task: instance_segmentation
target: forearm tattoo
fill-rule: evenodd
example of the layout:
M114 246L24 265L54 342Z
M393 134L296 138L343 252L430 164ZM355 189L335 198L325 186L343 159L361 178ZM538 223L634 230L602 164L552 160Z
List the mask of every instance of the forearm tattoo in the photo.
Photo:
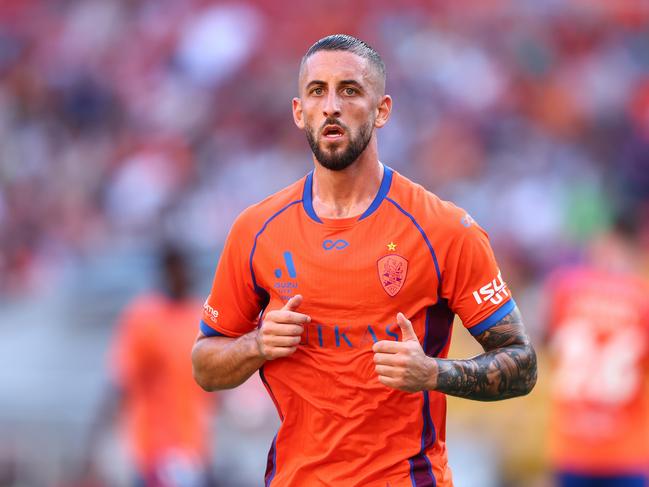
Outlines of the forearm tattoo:
M436 390L450 395L484 401L492 401L524 395L530 392L536 383L537 373L537 362L535 352L525 332L519 311L516 307L512 312L502 319L499 323L476 337L486 352L468 360L458 360L436 359L439 367Z

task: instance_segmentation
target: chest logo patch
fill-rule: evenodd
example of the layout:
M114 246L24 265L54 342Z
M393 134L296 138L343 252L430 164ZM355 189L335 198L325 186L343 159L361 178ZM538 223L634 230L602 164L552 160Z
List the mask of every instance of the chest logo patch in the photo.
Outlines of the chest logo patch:
M381 284L383 288L390 297L394 297L401 289L405 282L408 266L408 261L402 256L393 254L382 257L377 261L378 273Z
M324 240L324 241L322 245L325 250L333 250L331 249L341 250L349 246L349 242L346 241L341 239L334 241L330 239Z

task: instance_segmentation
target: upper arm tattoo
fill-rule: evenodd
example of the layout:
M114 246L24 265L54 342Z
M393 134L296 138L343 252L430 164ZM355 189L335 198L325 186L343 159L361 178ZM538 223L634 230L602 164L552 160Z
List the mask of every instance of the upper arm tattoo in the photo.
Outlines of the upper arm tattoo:
M529 345L530 341L525 331L520 312L516 306L511 312L503 318L496 324L475 337L486 352L499 348L505 347L516 344L519 345Z
M495 325L475 337L486 352L467 360L458 360L436 359L439 365L436 390L452 395L479 400L490 401L519 396L529 393L536 382L537 375L536 354L525 331L518 307Z

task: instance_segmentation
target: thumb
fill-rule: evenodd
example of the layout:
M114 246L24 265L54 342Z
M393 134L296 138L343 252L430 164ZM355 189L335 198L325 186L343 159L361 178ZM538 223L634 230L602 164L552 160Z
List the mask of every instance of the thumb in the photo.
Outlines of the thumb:
M303 299L301 295L298 294L291 297L282 308L284 310L292 311L296 311L299 307L301 304Z
M405 316L403 313L399 312L397 315L397 321L400 328L402 332L402 341L410 341L414 340L419 341L417 336L413 329L412 324Z

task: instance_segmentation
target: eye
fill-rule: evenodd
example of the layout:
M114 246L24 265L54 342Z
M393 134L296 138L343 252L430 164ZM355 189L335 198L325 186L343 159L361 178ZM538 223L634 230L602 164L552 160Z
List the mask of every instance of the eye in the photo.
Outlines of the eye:
M319 96L323 94L323 88L321 87L315 87L315 88L311 90L311 93Z
M356 94L357 92L358 91L354 88L348 87L344 89L344 93L349 96L352 96Z

